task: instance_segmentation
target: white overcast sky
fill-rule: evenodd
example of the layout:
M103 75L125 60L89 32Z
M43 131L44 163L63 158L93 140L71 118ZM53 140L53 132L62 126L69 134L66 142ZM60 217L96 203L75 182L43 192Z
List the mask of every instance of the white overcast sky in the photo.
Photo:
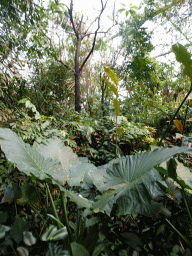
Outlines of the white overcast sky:
M98 14L98 13L101 8L101 0L73 0L74 5L73 6L74 11L82 13L85 18L87 15L90 20L93 20ZM108 16L112 16L113 9L114 5L114 0L108 0L106 9L105 10L102 15L101 20L101 26L104 28L108 29L112 24L108 18L106 17ZM142 1L140 0L116 0L115 3L115 9L116 11L122 8L124 8L123 3L125 5L125 9L129 10L130 9L130 5L137 6L138 6L138 8ZM158 40L159 35L161 39L166 37L166 41L169 41L169 35L166 35L166 33L163 28L158 31L158 35L153 38L152 42L155 44ZM164 49L157 48L152 52L151 56L154 57L164 52ZM71 0L60 0L61 3L65 3L67 6L71 6L70 5ZM122 13L120 14L119 15L119 21L125 17L126 16ZM158 61L167 61L164 56L160 58L158 58ZM173 54L168 54L170 55L165 57L167 58L173 59ZM150 29L152 27L150 27L152 23L148 22L147 25ZM116 28L115 27L113 30L114 34L116 30ZM92 31L94 31L94 27L92 27ZM103 0L104 4L106 0Z

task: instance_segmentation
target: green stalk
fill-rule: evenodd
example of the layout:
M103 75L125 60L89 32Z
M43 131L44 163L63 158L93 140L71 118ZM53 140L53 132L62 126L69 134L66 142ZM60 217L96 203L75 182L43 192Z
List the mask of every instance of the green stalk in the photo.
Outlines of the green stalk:
M192 250L192 243L183 235L170 223L168 219L165 218L165 219L169 224L178 234L188 245Z
M61 195L61 204L63 212L63 221L66 226L68 232L69 240L70 240L69 243L72 243L74 241L73 234L70 228L69 224L67 211L66 206L66 200L65 193L64 191L60 191Z
M53 211L55 218L59 220L57 221L60 221L56 208L51 194L51 193L48 185L46 182L46 187L50 198ZM61 229L61 225L57 222L57 225L58 229Z
M174 120L176 116L185 102L188 97L192 91L192 83L191 81L191 86L189 91L183 100L175 113L167 126L167 127L162 136L158 144L159 147L161 144L161 143L165 137L165 136L167 133L169 129L169 128Z
M181 190L181 191L185 204L189 217L191 222L192 222L192 218L191 213L189 208L189 204L187 199L186 194L184 189Z
M116 116L116 145L115 154L115 158L117 158L117 114Z

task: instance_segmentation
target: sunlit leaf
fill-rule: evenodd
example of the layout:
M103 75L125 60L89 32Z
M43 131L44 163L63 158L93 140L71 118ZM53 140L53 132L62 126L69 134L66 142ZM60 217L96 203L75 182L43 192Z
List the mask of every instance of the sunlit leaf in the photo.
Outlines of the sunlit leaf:
M117 116L120 115L120 107L119 103L117 99L113 99L113 103L115 110L115 112Z
M118 80L117 76L114 72L114 71L109 68L111 67L104 67L105 72L107 73L113 82L117 85L118 85Z
M114 86L116 85L111 84L111 90L116 96L117 98L118 96L118 92L116 87Z
M182 46L184 45L178 44L174 44L172 47L172 51L174 52L176 56L176 60L184 65L185 69L184 67L184 72L192 81L192 62L190 53L187 51L186 47Z
M124 128L118 127L117 130L117 134L120 135L124 132Z
M183 126L181 121L179 120L174 120L174 123L179 132L181 132L182 134L183 130Z

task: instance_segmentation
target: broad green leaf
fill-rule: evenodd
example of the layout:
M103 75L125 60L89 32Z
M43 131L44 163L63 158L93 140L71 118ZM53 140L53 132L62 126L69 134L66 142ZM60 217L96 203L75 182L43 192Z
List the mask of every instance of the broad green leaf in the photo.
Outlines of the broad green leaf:
M117 116L120 115L120 107L119 103L117 99L113 99L113 103L115 110L115 112Z
M63 172L66 172L69 168L71 166L77 164L81 163L80 162L77 156L69 146L64 146L64 143L59 139L48 139L44 144L40 144L36 150L42 155L43 155L45 159L50 157L51 159L56 160L60 162L63 168Z
M72 255L74 256L78 255L79 256L90 256L89 252L86 250L84 246L75 242L73 242L72 244L71 242Z
M183 131L183 126L180 120L174 120L174 123L178 131L182 133Z
M184 67L184 72L192 81L192 62L190 53L187 51L186 47L182 46L184 45L178 44L174 44L172 47L172 51L174 52L176 56L176 60L184 65L185 69Z
M45 159L43 155L42 155L28 144L24 143L21 138L18 137L16 133L15 133L9 129L5 128L0 128L0 143L1 147L5 154L8 159L15 164L16 164L19 169L29 176L31 175L31 177L38 180L52 183L57 185L60 189L66 193L66 196L70 197L72 201L76 202L79 206L86 207L90 208L93 202L86 199L72 191L66 191L63 187L59 186L67 179L67 172L64 172L63 167L59 164L58 160L53 160L50 158ZM54 154L58 154L58 150L55 150ZM62 152L60 156L67 157L67 155L63 155ZM44 150L43 154L46 152Z
M63 172L60 170L62 166L56 165L58 161L56 162L49 158L45 159L43 155L42 155L28 144L24 143L22 139L18 137L16 133L7 128L0 128L0 143L1 147L5 154L7 158L7 159L16 164L19 169L27 175L30 176L31 172L33 174L41 180L45 180L48 179L49 181L51 175L51 178L52 177L56 180L58 180L62 185L60 176L58 173ZM63 181L67 179L67 177L62 180ZM49 176L46 174L49 174Z
M69 176L68 181L67 181L70 186L80 186L80 184L83 180L85 176L89 175L89 171L98 169L92 164L86 163L82 163L80 162L79 164L69 167Z
M113 82L117 85L118 85L118 81L117 76L114 72L114 71L109 68L111 67L104 67L105 72L107 73Z
M121 215L131 214L136 212L143 213L145 208L156 198L164 194L162 190L167 186L158 172L154 167L167 160L176 153L187 152L192 152L186 147L175 147L171 148L164 148L128 156L110 161L109 163L101 168L96 172L91 172L91 176L95 185L104 195L97 197L97 201L93 204L94 211L106 211L109 215L114 203L118 205L117 213Z
M30 246L34 244L35 244L37 239L33 236L32 232L26 231L24 231L23 234L23 239L24 243L28 246Z

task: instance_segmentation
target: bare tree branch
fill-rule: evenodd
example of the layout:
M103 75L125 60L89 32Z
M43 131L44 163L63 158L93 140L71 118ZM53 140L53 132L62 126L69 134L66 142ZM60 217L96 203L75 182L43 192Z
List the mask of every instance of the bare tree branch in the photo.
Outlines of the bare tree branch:
M61 60L57 61L59 62L64 66L70 70L75 74L75 70L69 66Z
M89 58L92 53L93 53L96 41L97 34L99 29L100 29L100 19L103 12L106 7L106 5L108 1L105 2L105 5L103 5L103 1L101 0L101 5L102 7L100 13L98 17L98 26L95 32L95 35L93 40L92 47L86 58L84 60L80 68L80 72L81 72L85 64Z
M72 13L73 11L73 0L71 0L70 9L68 9L69 14L71 23L75 34L78 39L79 35L75 26Z

